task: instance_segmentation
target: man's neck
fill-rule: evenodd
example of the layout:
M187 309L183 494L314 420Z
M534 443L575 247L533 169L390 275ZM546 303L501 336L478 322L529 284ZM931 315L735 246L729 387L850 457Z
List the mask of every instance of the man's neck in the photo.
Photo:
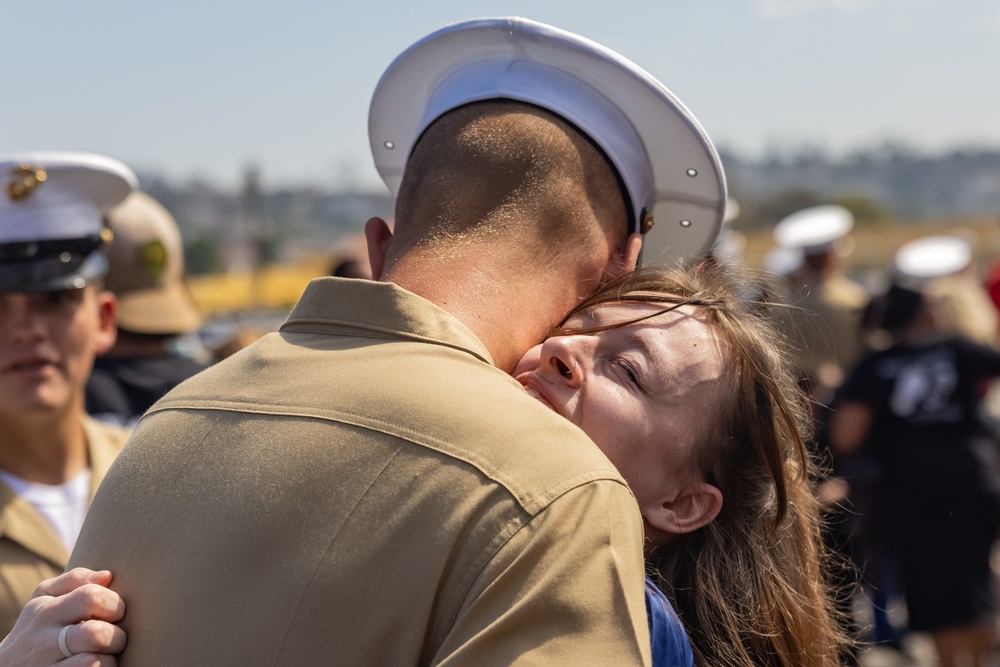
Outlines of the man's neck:
M469 328L488 349L496 366L509 373L528 349L539 342L573 304L573 297L559 293L560 285L531 271L515 272L508 265L498 269L498 262L480 257L476 262L455 258L435 261L431 271L426 260L414 261L400 260L384 273L380 280L393 283L434 303L454 316Z
M82 411L70 411L54 420L50 415L23 415L16 419L6 419L0 434L0 468L27 481L56 485L74 477L88 466L86 440L82 420Z

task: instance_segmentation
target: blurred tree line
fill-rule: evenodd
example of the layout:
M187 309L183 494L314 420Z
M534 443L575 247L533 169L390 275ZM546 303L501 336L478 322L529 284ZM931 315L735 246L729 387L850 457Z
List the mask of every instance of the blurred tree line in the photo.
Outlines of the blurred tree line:
M928 156L900 144L890 144L836 158L816 149L806 148L782 155L774 153L753 160L725 150L720 150L732 197L741 205L736 227L748 232L765 231L781 218L805 207L825 203L843 204L854 213L859 228L914 223L933 218L1000 216L1000 149L964 149ZM329 187L267 188L266 169L247 168L242 188L227 190L198 179L180 185L151 174L140 174L142 188L172 211L184 236L188 271L193 274L216 272L236 266L252 267L294 261L295 257L329 248L345 236L360 234L364 221L373 214L392 219L394 206L388 191L358 191L352 182L331 183Z
M783 156L771 155L753 161L725 151L722 156L732 196L741 204L738 226L749 231L768 229L784 216L806 207L824 203L842 204L853 212L859 227L878 227L893 223L914 223L933 218L956 218L974 216L1000 216L1000 150L961 149L937 155L923 155L899 143L887 145L834 160L820 150L804 149L797 153Z

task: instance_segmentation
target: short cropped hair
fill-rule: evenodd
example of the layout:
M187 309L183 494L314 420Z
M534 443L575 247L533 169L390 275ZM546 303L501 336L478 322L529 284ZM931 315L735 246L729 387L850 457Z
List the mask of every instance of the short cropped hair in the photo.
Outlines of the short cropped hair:
M465 105L443 115L426 129L410 155L397 199L395 236L404 247L427 246L442 242L452 247L467 241L486 240L502 236L504 241L521 240L554 255L579 248L599 234L619 233L622 246L628 233L625 204L617 174L603 153L574 126L553 114L529 104L504 100L493 100Z

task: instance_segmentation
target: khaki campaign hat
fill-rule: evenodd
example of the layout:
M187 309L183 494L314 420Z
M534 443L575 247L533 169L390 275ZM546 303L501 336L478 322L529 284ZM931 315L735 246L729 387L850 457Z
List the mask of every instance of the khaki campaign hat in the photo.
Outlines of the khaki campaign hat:
M518 17L478 19L449 25L421 39L398 56L382 76L373 95L369 116L369 137L376 168L393 195L397 193L411 150L423 131L443 113L472 102L501 98L528 103L556 114L578 128L603 150L622 179L632 213L631 231L644 233L642 262L646 265L692 261L708 252L720 229L726 204L726 182L717 151L696 119L666 87L632 62L604 46L557 28Z
M102 219L104 212L124 199L139 184L135 175L124 163L102 155L64 152L25 152L0 154L0 257L0 292L40 292L82 288L102 278L109 268L103 249L111 236Z
M807 256L826 252L835 249L837 242L844 238L853 229L854 223L853 215L847 208L836 205L820 205L798 211L780 220L775 226L772 232L775 241L779 247L797 249Z
M118 323L120 328L137 333L160 334L179 334L188 332L200 326L201 319L184 279L185 274L181 234L174 219L162 205L144 193L137 191L107 213L106 218L114 238L107 251L110 268L104 285L119 298Z

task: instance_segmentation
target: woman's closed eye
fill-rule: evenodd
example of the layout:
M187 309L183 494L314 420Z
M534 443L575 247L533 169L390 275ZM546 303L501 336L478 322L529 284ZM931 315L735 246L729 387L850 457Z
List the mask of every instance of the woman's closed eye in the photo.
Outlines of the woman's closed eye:
M639 378L639 374L627 359L619 357L612 360L612 363L621 369L622 373L627 377L628 381L638 388L642 390L642 384Z

